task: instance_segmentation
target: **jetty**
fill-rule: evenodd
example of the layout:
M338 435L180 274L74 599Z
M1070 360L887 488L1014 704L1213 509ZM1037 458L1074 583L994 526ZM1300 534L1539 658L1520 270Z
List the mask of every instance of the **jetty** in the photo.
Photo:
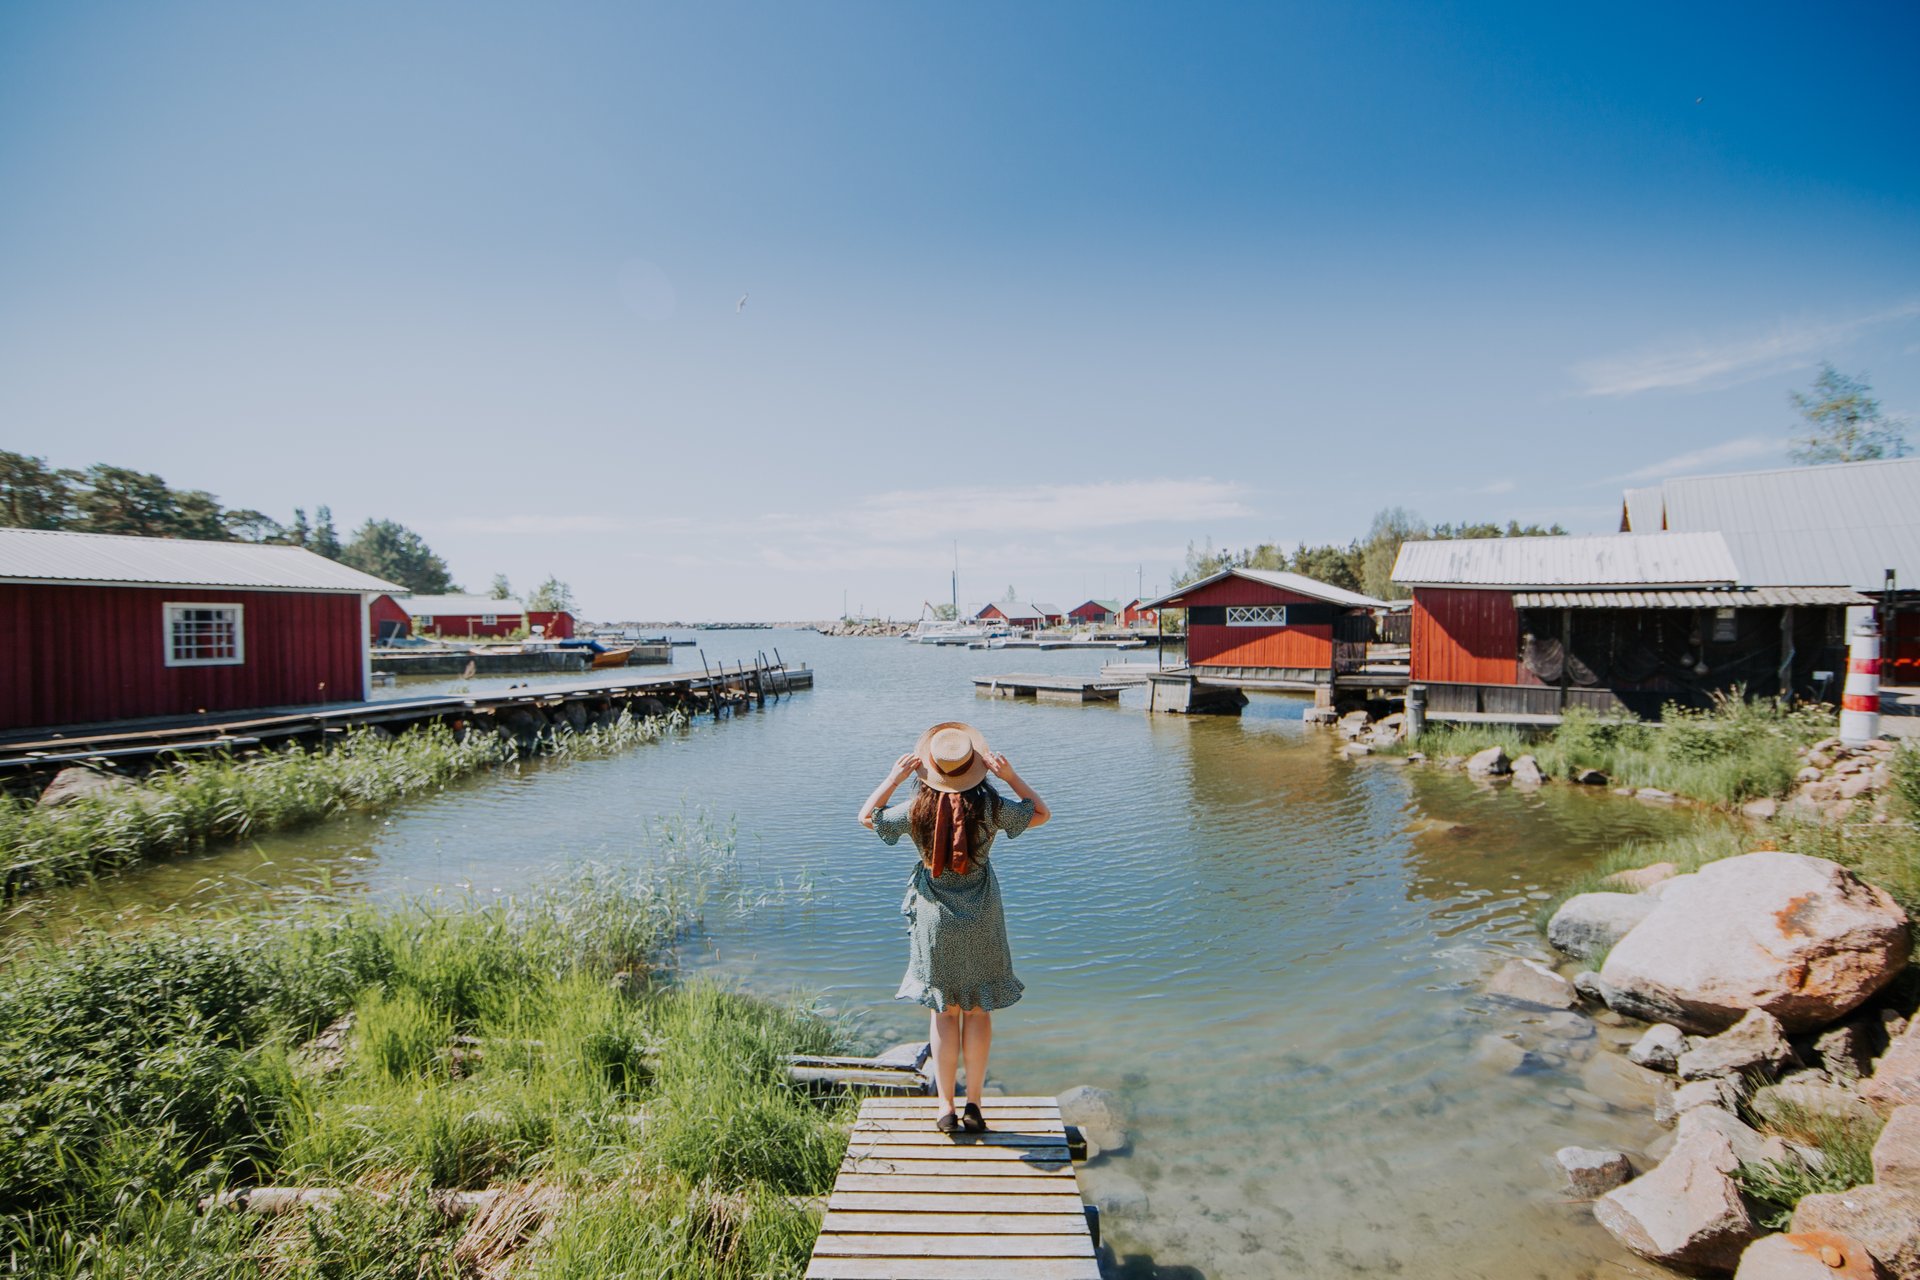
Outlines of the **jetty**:
M1078 703L1117 700L1121 689L1140 680L1125 676L1031 673L1010 674L973 677L976 694L1004 698L1032 698L1038 701Z
M807 1271L807 1280L1099 1280L1097 1213L1083 1203L1072 1161L1071 1136L1054 1097L986 1098L987 1133L943 1135L935 1130L937 1098L869 1098L862 1103Z
M395 732L426 723L441 723L455 729L500 730L524 739L562 724L575 730L624 711L643 716L672 710L719 716L813 687L814 673L810 667L756 657L754 661L649 675L632 675L616 670L563 683L513 687L504 690L169 717L53 729L39 728L0 734L0 774L30 773L79 762L138 762L163 755L253 749L299 741L311 744L357 729L376 727Z

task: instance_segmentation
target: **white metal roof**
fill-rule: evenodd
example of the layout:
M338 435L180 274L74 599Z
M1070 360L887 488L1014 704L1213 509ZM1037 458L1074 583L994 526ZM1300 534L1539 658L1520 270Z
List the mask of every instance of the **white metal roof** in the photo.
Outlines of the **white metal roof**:
M396 598L396 602L411 617L504 615L509 616L522 616L525 612L524 604L516 599L506 599L464 594L414 595Z
M1662 515L1662 491L1659 486L1626 489L1624 494L1620 532L1663 532Z
M1214 583L1229 577L1238 577L1328 602L1350 607L1385 608L1385 602L1301 575L1283 571L1229 568L1175 590L1156 599L1144 602L1145 608L1161 607Z
M1717 531L1724 534L1740 569L1742 581L1778 585L1846 584L1862 590L1881 590L1886 569L1896 570L1901 587L1920 586L1920 457L1667 480L1659 489L1661 502L1645 519L1630 490L1624 507L1634 530Z
M1537 587L1730 586L1740 580L1734 557L1719 533L1656 533L1408 541L1402 546L1391 577L1403 585Z
M1779 586L1775 587L1635 590L1606 589L1590 590L1562 590L1514 593L1513 603L1520 608L1551 607L1582 608L1740 608L1794 606L1870 606L1873 600L1849 588L1832 586Z
M6 528L0 528L0 582L89 583L362 593L397 592L402 588L294 546Z

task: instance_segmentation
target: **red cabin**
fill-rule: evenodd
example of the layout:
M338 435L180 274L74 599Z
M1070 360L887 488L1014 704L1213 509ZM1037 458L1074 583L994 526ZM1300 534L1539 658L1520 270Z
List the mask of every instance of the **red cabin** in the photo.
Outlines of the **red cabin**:
M1158 611L1146 606L1140 599L1135 599L1122 606L1120 618L1122 625L1128 628L1145 626L1150 627L1158 625Z
M1069 611L1067 617L1074 623L1084 625L1110 625L1118 620L1121 610L1121 606L1118 601L1090 600Z
M372 600L400 588L297 547L137 537L0 528L0 730L76 725L118 720L362 700L370 686L369 613Z
M975 620L1003 622L1014 627L1038 629L1046 625L1043 615L1031 605L1008 603L987 604L975 616Z
M410 595L396 601L410 617L412 635L454 638L485 637L497 638L512 635L527 624L526 610L519 600L465 595Z
M1381 601L1300 575L1283 572L1235 568L1224 570L1141 606L1152 609L1179 608L1187 611L1187 666L1238 679L1271 681L1277 684L1321 686L1330 691L1335 670L1357 669L1364 657L1374 610L1386 607Z
M372 601L369 610L370 638L375 645L386 644L411 634L411 617L392 596L383 594Z

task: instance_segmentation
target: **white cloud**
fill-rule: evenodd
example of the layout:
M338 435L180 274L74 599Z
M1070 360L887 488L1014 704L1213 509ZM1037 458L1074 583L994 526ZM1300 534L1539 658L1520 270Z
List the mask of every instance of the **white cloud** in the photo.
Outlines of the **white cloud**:
M1478 495L1498 495L1513 492L1517 487L1516 482L1510 479L1498 479L1470 491Z
M1625 396L1653 390L1685 390L1727 386L1810 365L1822 355L1847 344L1866 330L1920 316L1920 301L1910 301L1891 308L1839 320L1783 322L1768 333L1724 341L1681 340L1640 351L1586 361L1574 366L1571 371L1587 396Z
M1792 442L1789 437L1751 436L1724 442L1671 457L1602 482L1609 483L1648 481L1692 473L1737 462L1760 458L1778 458Z

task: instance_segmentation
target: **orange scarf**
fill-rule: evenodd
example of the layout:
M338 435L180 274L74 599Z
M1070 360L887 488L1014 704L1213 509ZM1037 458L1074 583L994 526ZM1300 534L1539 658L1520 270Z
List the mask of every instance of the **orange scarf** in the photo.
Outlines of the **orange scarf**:
M949 869L964 876L971 868L965 807L960 793L944 792L937 796L932 848L929 852L929 864L932 876L937 879Z

